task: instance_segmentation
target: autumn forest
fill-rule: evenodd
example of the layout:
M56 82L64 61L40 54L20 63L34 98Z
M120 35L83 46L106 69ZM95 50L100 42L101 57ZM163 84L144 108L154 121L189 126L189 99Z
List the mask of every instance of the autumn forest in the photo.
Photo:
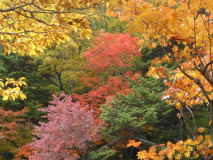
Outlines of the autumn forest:
M0 160L213 160L213 0L0 0Z

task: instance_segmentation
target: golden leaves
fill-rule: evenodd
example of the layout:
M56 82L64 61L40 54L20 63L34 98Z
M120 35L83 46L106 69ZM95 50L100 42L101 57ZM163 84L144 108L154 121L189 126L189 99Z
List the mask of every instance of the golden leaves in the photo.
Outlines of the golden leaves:
M151 159L156 160L162 160L162 157L157 155L156 152L156 146L151 146L148 151L142 150L144 151L140 151L137 153L138 159L143 160L153 160Z
M173 6L177 4L177 1L175 0L168 0L168 5Z
M167 55L165 56L161 59L162 62L166 62L166 61L170 63L171 62L172 62L171 58Z
M3 98L3 101L11 100L15 100L19 98L22 100L26 99L26 95L21 91L21 87L27 85L25 81L25 79L26 78L22 77L17 80L16 80L13 78L7 78L6 81L2 81L4 80L0 79L0 94Z
M146 75L149 76L150 76L157 79L163 78L167 77L167 69L164 67L150 67L149 70Z
M46 0L37 0L32 2L25 6L19 8L10 12L1 12L0 16L1 30L0 43L3 45L5 53L17 53L21 55L30 55L32 56L37 55L42 52L46 48L50 46L54 43L62 43L70 39L70 35L74 32L78 34L83 38L90 39L91 31L87 17L94 13L94 9L91 9L103 1L99 0L91 0L87 1L83 0L72 1L70 0L66 1ZM23 5L22 1L12 0L2 0L0 6L4 5L4 9L5 8L10 8ZM81 11L77 10L81 7ZM74 13L73 9L77 9ZM82 12L83 9L86 12ZM5 7L5 3L7 6Z
M144 152L143 151L139 151L137 154L138 159L142 160L145 156Z
M189 139L188 139L185 141L178 141L176 144L169 142L168 141L166 147L158 146L151 146L148 151L144 150L143 151L139 151L137 155L139 160L160 160L167 159L167 158L171 160L174 159L183 159L196 158L204 156L206 158L212 155L213 151L212 148L212 144L211 137L208 135L204 136L206 137L199 135L195 140Z
M213 3L208 0L189 0L183 1L167 0L167 3L161 3L161 5L153 5L152 3L148 3L142 0L143 1L131 1L124 5L121 15L128 17L132 17L129 22L129 31L135 33L140 33L143 41L143 46L151 48L155 48L157 45L162 47L164 52L168 55L161 59L157 58L153 60L152 65L149 69L147 75L158 79L161 78L166 78L168 75L168 71L161 64L165 62L172 62L177 64L177 66L181 66L182 70L178 69L172 73L174 75L169 77L169 82L167 83L168 89L164 94L164 97L170 97L170 102L180 109L182 108L181 104L184 103L189 106L192 106L197 104L208 103L207 95L211 99L213 99L213 87L208 79L212 79L212 71L206 65L212 61L212 53L211 49L213 44L213 38L208 36L213 32L210 21L213 9L210 9ZM195 79L199 81L206 93L205 94L198 84L192 79ZM182 71L186 73L188 77L182 73ZM206 8L203 11L202 8Z
M196 9L197 13L199 11L199 7L208 8L211 6L209 0L205 0L201 1L201 0L194 1L189 3L189 7L187 1L178 2L179 3L178 7L169 7L174 6L177 2L176 0L167 0L169 5L161 5L157 7L143 1L135 2L134 6L130 6L129 4L125 5L123 13L125 16L129 16L134 17L129 23L129 31L143 34L142 35L143 39L147 41L146 45L149 47L153 45L153 42L158 42L159 45L164 46L170 46L170 40L175 41L181 43L189 44L195 41L192 35L194 35L194 26L193 28L194 20L194 13L190 11ZM203 16L201 15L195 20L196 26L195 30L196 32L196 40L197 46L204 46L204 43L208 45L208 34L206 30L208 16L205 13ZM174 52L178 51L177 45L176 47L175 45ZM213 12L210 9L209 12ZM134 13L135 9L137 12ZM186 7L191 8L187 9Z
M168 81L164 84L169 88L164 92L164 97L170 96L170 100L166 100L168 102L175 105L179 110L183 107L179 104L183 103L191 107L195 105L206 103L208 102L204 94L198 85L192 80L187 77L178 69L177 68L174 72L173 70L173 75L170 76ZM207 92L210 98L213 98L212 94L211 93L213 89L211 85L199 71L195 70L194 70L193 66L189 63L185 63L182 65L184 68L184 72L185 72L189 75L197 79L202 83L203 87Z
M105 0L106 6L108 8L113 9L117 7L117 8L121 6L126 3L126 0Z

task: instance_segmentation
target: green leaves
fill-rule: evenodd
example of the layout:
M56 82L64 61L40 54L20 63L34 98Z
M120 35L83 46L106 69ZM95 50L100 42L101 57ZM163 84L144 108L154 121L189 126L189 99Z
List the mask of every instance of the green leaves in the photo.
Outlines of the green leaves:
M99 159L104 160L112 160L112 158L115 154L116 153L112 148L111 150L108 146L104 146L100 148L96 151L91 152L89 155L89 157L93 160L101 160Z
M138 132L143 131L143 127L151 126L156 125L159 121L159 112L162 108L166 108L169 106L165 102L161 101L161 95L163 90L162 83L155 79L138 77L139 81L132 80L130 81L131 85L131 90L129 94L125 95L120 94L114 98L113 102L103 106L101 109L102 113L100 117L108 124L103 131L104 135L110 138L119 136L121 130L130 130L134 132ZM133 137L136 135L132 135Z

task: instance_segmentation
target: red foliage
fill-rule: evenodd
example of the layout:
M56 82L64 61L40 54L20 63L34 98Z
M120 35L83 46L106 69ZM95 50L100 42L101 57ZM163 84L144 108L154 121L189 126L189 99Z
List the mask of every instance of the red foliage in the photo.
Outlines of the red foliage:
M73 97L79 101L83 106L87 105L91 108L96 110L96 112L97 110L99 114L99 106L105 103L108 97L114 96L115 95L119 92L125 94L128 87L128 82L126 79L117 77L110 77L106 84L90 91L87 93L80 95L74 94Z
M83 84L94 89L82 95L73 95L73 97L79 101L83 106L87 105L92 108L99 112L99 107L119 92L125 94L127 90L128 86L128 82L125 77L129 77L134 76L134 73L130 71L127 75L122 75L122 72L120 77L111 76L106 78L107 77L102 77L98 74L106 71L110 71L114 73L118 71L122 68L130 67L135 57L140 57L138 42L139 39L137 37L133 37L129 34L123 34L119 33L113 34L102 32L95 40L93 47L83 54L85 58L87 63L86 68L90 70L91 77L87 75L83 76L82 80Z
M89 51L83 54L86 59L87 63L87 67L91 70L96 72L105 71L109 69L112 70L114 67L115 69L129 67L131 66L131 62L134 60L135 56L139 57L142 55L139 53L138 40L140 40L136 37L133 37L132 38L130 34L123 34L119 33L113 34L101 32L99 37L96 38L94 46L88 50Z
M93 87L93 88L101 85L101 82L98 76L96 75L91 75L94 73L91 72L88 74L81 75L81 76L80 80L82 84L88 87Z

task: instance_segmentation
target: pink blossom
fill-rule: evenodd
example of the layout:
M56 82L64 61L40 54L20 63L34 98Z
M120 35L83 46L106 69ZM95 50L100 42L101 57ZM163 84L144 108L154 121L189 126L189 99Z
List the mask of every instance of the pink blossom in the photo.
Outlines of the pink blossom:
M34 155L30 157L30 160L75 160L80 156L76 153L83 152L88 148L88 142L92 141L92 136L94 136L94 131L98 130L94 126L94 120L93 116L92 111L87 109L86 107L82 107L77 103L72 102L72 97L62 94L58 97L54 96L54 99L48 107L40 110L47 112L46 118L50 121L47 123L40 123L40 126L36 127L35 131L36 137L38 137L36 141L31 144L35 151L36 151ZM71 152L75 150L75 153Z

